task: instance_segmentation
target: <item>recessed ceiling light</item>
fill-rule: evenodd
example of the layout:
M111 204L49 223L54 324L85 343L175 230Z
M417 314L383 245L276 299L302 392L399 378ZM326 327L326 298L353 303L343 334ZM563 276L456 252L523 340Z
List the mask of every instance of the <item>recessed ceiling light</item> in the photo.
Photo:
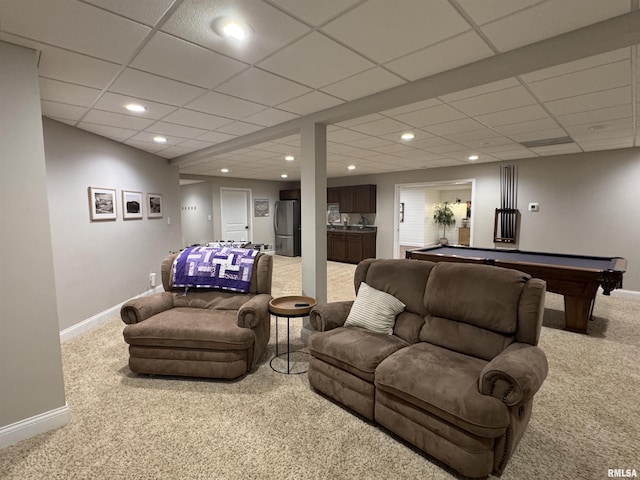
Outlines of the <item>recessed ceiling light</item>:
M475 155L470 155L468 158L468 160L474 161L479 159L479 156L474 154Z
M145 112L147 108L142 105L134 103L130 103L130 104L125 105L125 107L128 111L138 113Z
M251 28L240 20L228 17L218 17L211 24L213 30L218 34L222 36L240 41L245 39L249 35Z
M354 165L350 165L346 168L351 171L352 171L356 169L356 166Z
M286 161L294 161L295 159L295 157L291 155L287 155L284 157Z
M223 173L229 173L229 169L227 168L222 168L220 171Z
M159 143L165 143L168 141L166 137L160 136L155 136L153 139L154 142Z
M281 178L288 178L288 174L284 173L282 175L281 173Z
M415 134L411 132L406 132L401 135L401 139L405 141L409 141L414 139L415 138Z

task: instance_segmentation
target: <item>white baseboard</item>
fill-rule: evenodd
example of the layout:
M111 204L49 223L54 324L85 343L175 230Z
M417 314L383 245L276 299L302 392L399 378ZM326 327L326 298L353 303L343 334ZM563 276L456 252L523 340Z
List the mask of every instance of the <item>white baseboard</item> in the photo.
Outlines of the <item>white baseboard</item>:
M628 299L638 301L640 301L640 291L636 291L621 289L617 289L611 292L611 296Z
M60 332L60 341L63 343L104 323L114 316L118 314L121 307L125 302L123 302L78 323L61 331ZM151 295L165 290L162 286L158 286L132 298L138 298Z
M0 449L4 448L42 433L65 426L69 420L69 408L66 402L64 406L14 423L0 428Z

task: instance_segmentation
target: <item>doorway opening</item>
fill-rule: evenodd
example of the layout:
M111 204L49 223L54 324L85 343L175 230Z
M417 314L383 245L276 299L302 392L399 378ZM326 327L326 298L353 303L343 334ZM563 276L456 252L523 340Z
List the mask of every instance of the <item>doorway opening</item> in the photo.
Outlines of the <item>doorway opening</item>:
M456 244L473 245L473 208L475 188L475 179L462 179L449 181L408 184L399 184L395 186L395 209L394 240L394 258L405 258L405 251L439 244L442 237L447 238L449 244ZM445 203L450 206L454 214L455 224L444 229L433 221L434 206Z

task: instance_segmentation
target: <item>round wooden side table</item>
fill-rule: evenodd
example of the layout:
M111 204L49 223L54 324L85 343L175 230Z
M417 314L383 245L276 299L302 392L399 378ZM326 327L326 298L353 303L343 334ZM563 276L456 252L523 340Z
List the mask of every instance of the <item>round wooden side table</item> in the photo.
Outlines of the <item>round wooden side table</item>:
M290 322L292 318L302 318L308 316L310 311L317 303L316 299L308 296L285 296L272 299L269 303L269 312L276 317L276 337L275 354L270 362L270 366L275 372L286 374L299 374L304 373L308 370L292 372L290 366L290 354L298 352L301 350L290 352L290 336L289 332ZM279 346L278 320L280 317L287 318L287 352L279 354L278 350ZM287 360L287 367L286 372L277 369L273 364L275 359L286 354Z

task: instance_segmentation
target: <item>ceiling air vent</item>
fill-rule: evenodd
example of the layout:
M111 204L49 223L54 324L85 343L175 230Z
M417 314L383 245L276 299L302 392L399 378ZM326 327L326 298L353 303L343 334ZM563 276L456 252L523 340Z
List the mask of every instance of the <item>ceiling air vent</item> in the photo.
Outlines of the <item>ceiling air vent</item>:
M543 147L546 146L557 145L573 143L574 141L568 136L563 136L565 137L560 137L543 139L521 142L521 146L522 145L527 148Z

